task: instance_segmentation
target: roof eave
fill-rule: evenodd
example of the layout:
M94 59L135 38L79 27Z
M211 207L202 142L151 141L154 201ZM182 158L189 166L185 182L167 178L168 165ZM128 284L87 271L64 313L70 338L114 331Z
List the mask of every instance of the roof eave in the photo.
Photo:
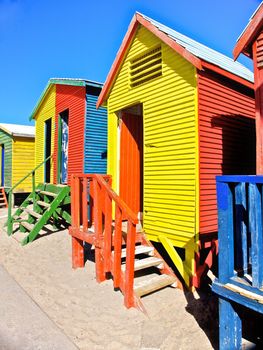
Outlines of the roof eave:
M254 83L248 80L230 72L220 67L206 61L202 60L202 62L203 68L210 69L208 70L214 71L214 72L226 77L249 88L254 89Z
M125 56L127 50L137 30L139 22L137 21L136 14L133 17L131 22L128 28L128 30L116 55L116 57L107 76L106 80L99 96L98 99L96 107L98 108L104 103L108 96L110 90L115 78L116 74L117 74Z
M255 38L260 30L263 26L263 4L261 4L254 16L241 35L238 39L233 51L234 60L236 60L241 53L242 53L251 58L252 56L251 48L252 42Z

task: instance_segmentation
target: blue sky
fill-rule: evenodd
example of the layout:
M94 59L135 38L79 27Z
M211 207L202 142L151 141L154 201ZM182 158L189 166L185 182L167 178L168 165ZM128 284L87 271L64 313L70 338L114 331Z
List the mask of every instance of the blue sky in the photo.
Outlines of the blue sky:
M124 0L24 0L0 0L0 122L30 124L28 118L45 86L50 77L77 77L104 82L113 61L133 15L136 10L180 32L231 57L233 48L237 38L246 25L251 15L260 3L260 0ZM252 69L251 61L241 56L239 61Z

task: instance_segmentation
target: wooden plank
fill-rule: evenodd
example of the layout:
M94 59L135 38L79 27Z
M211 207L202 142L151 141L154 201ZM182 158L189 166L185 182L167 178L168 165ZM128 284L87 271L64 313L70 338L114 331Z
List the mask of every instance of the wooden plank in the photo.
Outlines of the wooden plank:
M105 220L104 241L104 271L106 272L110 272L111 270L111 257L112 237L112 201L106 191L105 192L105 199L104 197L105 205Z
M88 227L88 195L87 190L88 182L87 178L83 178L82 185L83 183L82 200L82 218L83 230L86 230Z
M51 205L50 204L43 201L38 200L37 203L39 205L46 208L50 208Z
M121 247L122 241L122 213L118 205L116 205L115 214L115 223L114 242L114 246L113 255L114 259L113 266L113 272L114 288L119 288L120 284L121 274L121 257L122 251Z
M25 228L26 228L27 231L31 232L33 230L34 226L34 225L27 222L21 222L20 225L21 225Z
M237 184L235 188L235 240L234 242L237 253L235 256L235 261L236 269L242 270L245 274L248 268L247 239L247 227L246 225L248 216L247 212L246 189L246 183L242 182Z
M234 308L234 305L229 301L219 298L219 346L220 350L231 349L242 349L242 326L241 321L239 317Z
M57 195L58 194L48 191L39 191L39 193L50 197L54 197L54 199Z
M141 296L145 295L173 284L177 282L176 277L164 274L163 275L159 275L151 278L151 279L146 280L139 283L134 287L134 291L137 296Z
M24 211L30 215L38 219L39 219L43 216L42 215L36 212L33 212L35 211L28 209L30 208L25 208Z
M151 267L154 267L163 268L164 264L163 260L159 258L153 257L147 257L149 258L139 259L141 260L136 260L134 264L134 271L137 271ZM126 264L121 265L122 271L125 271L126 267Z
M154 248L152 247L141 245L139 245L135 247L135 255L145 254L152 255L153 255L154 251ZM125 258L127 254L126 248L123 248L121 251L121 258Z
M262 201L261 192L257 184L249 184L249 206L250 210L249 215L249 219L251 235L251 251L252 273L252 286L258 288L263 288L263 260L262 262L263 251L262 216Z
M135 303L134 296L133 288L134 282L134 270L135 250L136 228L136 224L133 224L129 219L128 224L127 242L126 249L126 261L125 278L124 299L124 303L127 308L134 306L134 301Z
M105 280L106 276L104 270L104 263L102 253L102 246L101 248L102 243L101 239L102 233L102 209L101 205L100 186L98 182L94 180L93 182L94 190L94 216L95 238L95 257L96 279L99 283Z
M233 196L230 188L227 183L217 181L217 193L218 215L218 243L220 251L218 260L219 266L219 279L220 283L227 283L234 274L234 243L233 210Z

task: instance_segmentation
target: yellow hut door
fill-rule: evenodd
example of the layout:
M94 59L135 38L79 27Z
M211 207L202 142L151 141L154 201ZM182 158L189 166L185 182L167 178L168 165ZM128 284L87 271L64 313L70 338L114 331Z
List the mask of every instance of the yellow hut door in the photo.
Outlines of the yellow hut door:
M143 119L142 115L136 115L128 113L122 113L122 118L120 128L120 196L135 213L143 213Z

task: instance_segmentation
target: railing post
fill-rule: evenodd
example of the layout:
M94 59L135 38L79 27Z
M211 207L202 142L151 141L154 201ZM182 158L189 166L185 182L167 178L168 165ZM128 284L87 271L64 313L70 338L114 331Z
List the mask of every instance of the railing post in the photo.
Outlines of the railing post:
M122 235L122 213L118 205L116 205L115 210L115 223L114 244L114 253L113 272L114 288L119 288L120 284L121 276L121 255Z
M112 201L106 191L105 192L105 222L104 227L105 225L104 236L104 248L103 246L104 252L104 269L105 273L110 272L111 268L111 259L112 239Z
M36 191L35 181L35 171L33 171L32 174L32 184L33 200L33 208L34 212L36 208L36 196L35 189Z
M228 184L223 182L217 181L217 194L218 216L218 238L221 254L220 252L218 260L219 266L219 283L227 283L234 274L234 238L233 215L233 196L230 188Z
M93 181L94 191L94 215L95 237L95 252L96 274L96 279L99 283L105 280L106 278L104 270L104 263L103 259L101 243L102 229L102 212L101 193L100 186L97 180L94 177Z
M13 197L13 194L12 189L8 194L8 217L7 228L7 232L9 236L13 233L13 227L12 210L12 205L13 205L12 201Z
M127 253L126 257L126 261L125 280L124 303L127 308L133 307L134 305L134 294L133 290L134 278L134 268L135 252L136 230L136 225L134 224L129 220L128 222L127 241L127 245L126 249Z
M86 231L88 227L88 195L87 188L88 182L86 177L84 177L83 180L82 187L83 185L82 198L82 217L83 231Z
M258 288L262 288L263 284L263 263L262 259L263 253L263 244L262 221L262 199L261 192L259 189L257 184L251 183L249 185L249 218L251 234L251 252L252 274L252 286Z
M73 233L72 238L72 266L73 268L84 267L84 252L83 241L78 238L74 237L74 229L79 229L80 225L80 215L79 211L80 207L80 196L79 192L80 184L80 179L76 176L72 176L71 181L71 195L72 193L71 202L71 208L73 209L72 224Z

